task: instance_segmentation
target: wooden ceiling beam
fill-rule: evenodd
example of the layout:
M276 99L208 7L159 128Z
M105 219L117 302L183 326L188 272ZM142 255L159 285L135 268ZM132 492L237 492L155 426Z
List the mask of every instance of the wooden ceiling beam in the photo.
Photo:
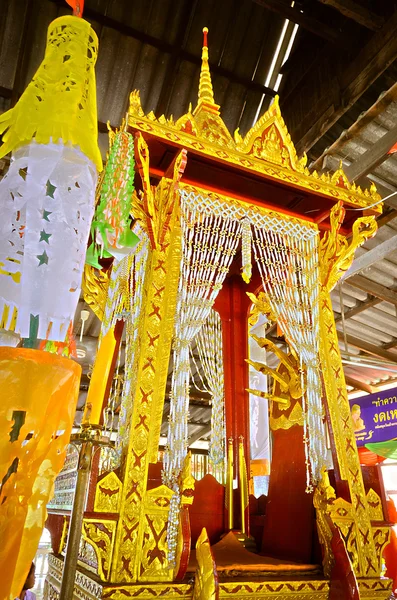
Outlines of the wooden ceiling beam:
M292 7L290 3L279 2L281 0L252 0L257 4L264 7L268 10L274 12L300 26L315 35L335 44L339 44L340 40L339 31L326 23L315 18L306 13L302 12L299 8Z
M353 0L319 0L323 4L329 6L335 9L346 17L353 20L359 24L373 31L380 29L384 23L384 18L365 8Z
M350 318L382 302L382 300L378 298L373 298L372 298L363 302L360 302L355 306L348 310L344 312L343 318L346 319ZM342 320L342 314L340 314L335 318L335 322L338 322Z
M395 338L390 342L386 343L382 345L382 348L386 350L393 348L395 348L397 345L397 338Z
M313 98L301 96L300 103L308 107L313 106L312 110L308 110L305 119L300 119L295 131L291 131L292 137L298 138L297 149L300 154L310 149L330 128L361 96L368 88L387 68L397 57L397 10L381 29L377 31L359 52L355 59L351 60L344 69L340 67L333 77L333 93L326 89L317 102L313 102ZM302 89L307 78L307 76L300 84Z
M347 279L365 269L369 268L377 262L387 257L392 252L397 249L397 233L389 239L374 247L373 249L366 252L353 261L351 266L346 273L342 276L341 281L347 280Z
M359 338L347 334L346 336L348 345L352 346L356 348L374 356L382 358L388 362L397 363L397 356L382 348L369 343ZM344 335L342 331L338 330L337 333L339 340L344 341Z
M361 275L355 275L349 279L348 283L352 286L380 299L383 301L388 302L392 304L397 307L397 293L394 291L389 289L382 285L372 281L368 279Z
M385 134L376 142L363 154L355 161L351 165L345 169L345 173L350 182L357 181L360 177L365 176L375 169L386 160L391 155L387 154L397 141L397 126L396 126Z
M202 427L199 431L194 434L190 436L188 441L189 447L197 441L199 440L206 435L211 432L211 424L203 426Z
M345 373L345 378L346 384L358 390L360 390L368 393L371 394L375 392L375 389L370 385L356 379L350 376Z
M349 129L345 130L335 142L328 148L324 151L322 155L315 160L315 162L310 165L310 170L321 170L323 167L323 162L326 157L339 152L349 141L358 136L365 127L371 123L393 102L397 99L397 83L394 83L385 93L381 95L375 103L353 123Z

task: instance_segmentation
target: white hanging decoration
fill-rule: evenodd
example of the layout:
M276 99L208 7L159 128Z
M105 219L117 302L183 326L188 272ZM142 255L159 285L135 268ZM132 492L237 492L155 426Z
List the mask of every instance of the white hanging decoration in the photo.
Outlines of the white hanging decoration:
M224 402L224 379L223 356L222 333L222 323L218 311L211 310L207 319L198 333L195 337L199 360L203 370L206 382L202 378L201 383L205 390L211 394L212 405L211 418L211 434L209 448L209 459L213 472L218 477L223 479L225 465L226 445L225 411ZM198 364L195 371L199 373Z
M177 304L173 354L174 366L171 386L169 427L163 467L163 482L176 492L171 501L167 534L168 550L168 560L171 566L175 564L175 557L179 517L180 496L179 491L179 478L187 452L188 438L189 378L190 369L189 362L189 348L191 341L201 328L207 318L217 295L221 288L237 248L240 236L240 227L238 221L210 213L204 214L191 207L188 196L181 191L182 255Z
M95 74L94 70L98 46L97 36L88 22L75 16L62 16L51 23L48 30L45 55L32 80L14 107L0 116L0 131L3 143L0 149L0 158L12 150L13 154L9 171L0 184L0 328L30 339L28 344L34 347L38 338L60 342L64 341L78 303L88 237L94 209L97 170L102 170L102 161L97 142L97 120Z
M241 220L242 242L242 277L244 281L248 284L250 282L252 274L251 249L252 240L251 227L249 218L246 217Z
M100 336L99 344L110 328L115 326L118 320L125 320L126 337L124 375L119 416L117 437L115 446L118 457L120 458L125 444L129 437L129 430L133 405L133 401L137 371L136 366L136 358L139 354L137 346L138 342L138 333L143 297L143 291L146 265L149 251L149 241L147 235L136 222L133 231L140 239L138 243L133 249L132 253L120 261L114 260L109 283L108 292Z
M3 329L14 331L24 338L30 337L32 316L38 320L37 338L64 341L70 323L73 318L78 303L87 243L94 206L96 179L95 165L78 149L59 143L42 145L33 141L15 152L8 172L0 184L0 204L2 215L0 230L0 313Z
M292 231L277 231L273 229L254 227L253 242L254 252L262 280L264 289L269 299L271 307L277 316L277 321L288 342L300 358L303 395L302 404L304 419L304 440L306 456L307 478L307 491L312 491L313 485L318 482L321 476L321 470L326 461L326 445L318 344L319 326L319 280L318 257L318 235L312 235L308 227L306 235L297 235Z

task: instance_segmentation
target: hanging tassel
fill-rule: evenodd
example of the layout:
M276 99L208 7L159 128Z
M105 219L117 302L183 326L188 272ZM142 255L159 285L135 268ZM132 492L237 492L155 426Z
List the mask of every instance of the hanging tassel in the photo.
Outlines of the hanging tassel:
M249 218L244 218L241 220L242 240L242 277L246 284L250 282L252 274L251 249L252 240L251 227Z

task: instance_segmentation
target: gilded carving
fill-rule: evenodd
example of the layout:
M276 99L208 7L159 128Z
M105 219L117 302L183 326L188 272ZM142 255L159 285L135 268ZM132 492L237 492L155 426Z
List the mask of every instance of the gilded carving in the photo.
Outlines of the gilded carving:
M220 600L238 597L244 598L246 600L260 600L264 599L281 600L327 600L329 593L329 582L324 580L286 581L280 580L272 582L236 582L220 583Z
M102 320L106 303L108 284L109 286L109 277L107 273L103 271L99 271L90 265L85 264L82 282L82 288L85 302L89 305L98 318Z
M109 577L114 547L117 522L106 519L83 519L82 535L83 547L79 554L79 560L89 566L93 567L92 562L90 558L89 549L84 549L84 542L92 546L97 558L97 572L102 581L106 581ZM88 562L84 559L88 557Z
M330 221L331 227L330 231L324 233L322 240L320 241L319 252L320 276L322 285L326 287L328 291L332 290L343 273L347 271L353 260L356 249L360 246L368 239L374 236L377 230L377 224L374 216L361 217L354 222L352 232L352 238L350 244L345 237L339 233L345 214L345 210L341 202L337 202L331 210Z
M109 472L106 476L97 482L94 503L94 512L113 513L118 513L120 506L122 484L120 480L114 472Z
M189 112L175 122L172 118L167 119L163 116L158 119L153 115L145 115L142 109L138 90L130 94L130 104L128 118L128 124L131 128L174 143L180 146L209 156L254 173L260 173L272 179L289 183L307 190L325 195L353 206L365 208L373 205L381 199L374 186L364 191L354 183L348 181L342 170L338 170L335 177L325 174L320 176L315 172L311 174L306 166L306 155L299 159L280 112L277 96L269 109L246 135L243 139L237 129L233 140L219 114L212 111ZM370 209L375 213L382 212L381 203Z
M367 500L369 509L369 513L371 521L383 521L384 519L383 511L382 506L381 499L377 493L371 488L367 495Z
M173 329L180 264L181 242L179 219L179 206L176 196L179 179L183 170L186 157L183 150L175 161L171 178L162 180L155 190L151 189L148 177L149 162L148 149L138 135L136 149L139 156L137 161L144 185L144 194L140 200L145 212L147 230L150 234L152 249L148 259L144 291L143 311L138 335L140 347L135 390L129 442L125 458L125 471L120 510L120 515L112 571L112 579L121 582L132 582L146 579L146 569L153 575L153 562L160 565L165 537L165 516L152 518L146 511L145 495L149 462L157 462L158 444L162 419L165 389ZM164 566L156 575L156 580L171 581L173 573ZM156 539L156 550L152 544Z
M340 529L357 576L373 577L380 574L378 559L372 532L369 509L361 472L351 417L333 312L329 292L336 283L341 274L349 268L357 247L374 234L377 226L372 217L365 217L356 221L353 228L353 236L350 244L338 233L344 216L344 208L338 203L331 212L331 231L326 234L320 244L320 355L329 413L334 434L334 441L338 459L336 467L339 471L340 478L348 482L351 499L351 505L340 498L334 501L330 513L332 520Z
M196 543L196 554L198 566L196 571L194 588L193 593L193 600L218 600L219 596L219 587L216 567L207 533L204 527Z

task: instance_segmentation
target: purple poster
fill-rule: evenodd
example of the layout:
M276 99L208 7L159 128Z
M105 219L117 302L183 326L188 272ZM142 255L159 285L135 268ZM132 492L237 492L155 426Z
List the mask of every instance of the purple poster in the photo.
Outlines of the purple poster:
M351 413L357 446L363 446L368 443L377 442L382 442L397 438L397 388L393 388L385 391L350 400Z

